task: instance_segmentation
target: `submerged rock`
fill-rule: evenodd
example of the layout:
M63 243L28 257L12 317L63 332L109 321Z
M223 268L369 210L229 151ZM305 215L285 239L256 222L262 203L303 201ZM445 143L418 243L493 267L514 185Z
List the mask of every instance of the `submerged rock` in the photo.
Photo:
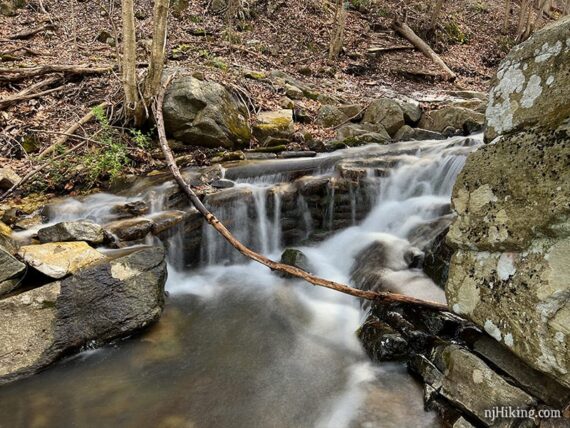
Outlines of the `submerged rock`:
M17 254L29 265L45 275L55 279L59 279L76 272L84 267L107 260L107 257L91 247L86 242L60 242L56 243L47 243L39 245L32 245L21 247Z
M210 147L218 147L222 146L229 149L246 146L252 136L247 120L247 108L223 86L215 82L203 81L190 77L180 77L175 80L166 93L163 110L166 132L175 139L186 144Z
M105 234L103 228L97 224L87 220L83 220L81 221L63 222L38 230L38 238L41 243L77 241L85 241L92 244L102 244L105 240Z
M166 279L166 267L163 250L159 248L147 248L116 259L83 269L71 277L4 299L0 301L0 346L2 353L0 360L0 383L7 382L36 372L70 351L78 351L84 345L102 344L114 339L128 335L156 321L161 313L164 302L164 286Z
M307 272L311 271L310 263L306 255L300 250L292 248L288 248L284 250L281 256L280 262L287 265L296 267L303 270Z

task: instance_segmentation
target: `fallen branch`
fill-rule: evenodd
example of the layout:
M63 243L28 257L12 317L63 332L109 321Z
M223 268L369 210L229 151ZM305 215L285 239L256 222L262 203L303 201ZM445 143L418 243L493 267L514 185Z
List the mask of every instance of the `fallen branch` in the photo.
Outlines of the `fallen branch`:
M14 95L5 98L0 101L0 109L3 109L13 104L23 100L43 95L45 95L45 91L38 93L36 91L43 88L48 86L60 80L60 77L51 77L30 86L26 88ZM61 87L55 89L60 89L64 87L60 86Z
M33 29L21 32L9 37L9 39L14 40L22 40L27 39L34 35L44 31L51 30L55 29L55 26L52 24L46 24L46 25Z
M456 74L450 69L436 52L411 29L408 25L401 21L395 20L392 24L392 28L398 33L404 37L426 56L443 69L448 76L448 80L456 80Z
M46 155L54 151L57 147L62 145L81 127L91 120L95 115L95 109L100 108L104 108L108 106L108 102L103 102L96 107L92 109L86 114L78 121L65 130L59 138L51 145L44 150L38 155L38 159L42 159Z
M414 46L393 46L389 47L372 47L367 50L367 54L377 56L382 54L397 51L410 50L414 50L417 48Z
M14 82L51 73L62 73L74 75L103 74L112 71L114 67L112 66L97 67L68 65L43 65L41 66L22 68L0 68L0 81L5 81Z
M365 106L356 114L351 117L350 117L341 123L333 127L332 129L335 130L352 121L360 117L365 111L371 105L372 101Z
M167 161L168 166L176 181L189 197L192 203L212 227L227 241L243 255L275 271L279 271L304 280L314 285L332 289L353 296L377 302L398 302L414 304L439 310L448 310L447 306L436 302L426 301L412 297L393 293L360 290L347 285L321 278L296 267L274 261L252 250L237 240L229 230L207 209L182 176L166 138L162 108L166 90L175 75L170 75L161 89L152 107L158 131L160 145Z

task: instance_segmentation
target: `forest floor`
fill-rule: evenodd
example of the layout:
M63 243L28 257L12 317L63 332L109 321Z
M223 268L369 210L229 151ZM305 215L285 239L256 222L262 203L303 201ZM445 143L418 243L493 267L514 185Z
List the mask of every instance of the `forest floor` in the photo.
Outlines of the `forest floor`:
M507 34L503 34L504 2L480 0L462 0L447 3L435 31L426 31L432 2L409 0L352 0L347 18L344 49L337 61L328 61L328 49L332 27L332 12L319 0L296 2L261 0L253 3L250 16L229 25L224 16L213 12L211 5L220 2L192 1L184 10L175 9L183 2L174 2L169 21L167 52L167 67L188 69L202 75L205 79L238 86L249 95L257 111L279 108L280 90L266 81L245 78L245 71L268 73L273 70L283 71L318 88L319 92L340 97L350 102L364 103L373 98L397 92L415 97L460 89L486 91L499 62L512 46L518 6L514 1ZM23 67L60 64L96 67L116 65L120 47L120 2L104 0L31 0L13 16L0 16L0 68ZM117 71L98 75L63 76L41 90L56 89L43 96L16 103L0 111L0 167L8 166L23 177L36 162L34 155L54 143L58 135L103 101L114 103L120 98L122 87ZM458 77L455 81L411 79L404 73L412 70L438 74L437 66L415 49L401 50L374 56L368 54L368 48L379 47L408 46L408 42L389 29L394 16L403 17L404 13L408 24L434 48ZM73 192L78 181L66 176L71 171L81 171L86 167L72 155L65 158L65 173L54 167L29 184L25 191ZM144 73L152 32L152 1L136 1L139 72ZM130 162L124 173L141 174L164 166L158 149L141 150L133 145L129 151ZM46 75L14 82L0 81L0 100L45 79ZM77 135L89 138L101 131L102 124L93 120L78 131ZM330 131L311 125L298 125L318 139L331 138ZM320 103L305 99L299 102L310 115L315 115ZM19 32L43 27L42 31L23 39L11 40ZM201 149L201 163L207 163L211 152ZM66 144L70 147L79 140L70 139ZM132 133L124 132L128 141Z

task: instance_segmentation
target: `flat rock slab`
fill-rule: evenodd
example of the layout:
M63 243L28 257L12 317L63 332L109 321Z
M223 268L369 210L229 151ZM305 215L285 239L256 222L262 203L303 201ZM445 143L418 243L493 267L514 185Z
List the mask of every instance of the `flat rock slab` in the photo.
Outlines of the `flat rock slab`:
M163 248L152 247L136 251L124 256L88 267L65 279L0 300L0 384L31 374L49 365L63 355L78 350L87 343L100 345L114 339L128 335L148 325L160 316L164 302L164 286L167 274Z
M144 218L135 218L133 219L121 220L113 222L107 225L106 224L106 229L120 240L123 241L130 241L142 239L151 231L153 224L151 220Z
M101 244L105 241L105 236L103 228L97 224L90 221L81 221L63 222L38 230L38 237L41 243L55 242L84 241L94 244Z
M95 263L104 261L108 258L84 242L61 242L59 243L48 243L40 245L32 245L21 247L17 254L33 268L54 279L60 279L85 267Z

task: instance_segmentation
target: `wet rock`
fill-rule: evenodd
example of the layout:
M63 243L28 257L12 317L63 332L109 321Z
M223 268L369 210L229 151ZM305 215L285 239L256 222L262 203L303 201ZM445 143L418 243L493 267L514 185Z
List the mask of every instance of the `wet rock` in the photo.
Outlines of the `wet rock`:
M245 152L246 160L265 160L274 159L278 156L274 153L253 152Z
M235 182L225 179L220 179L212 182L211 185L212 187L221 189L230 188L235 186ZM247 157L250 159L252 158Z
M134 201L124 204L115 206L111 209L111 213L117 215L120 219L124 218L140 216L149 213L149 208L145 201Z
M153 224L151 220L144 218L136 218L132 219L120 220L105 225L105 229L120 240L123 241L131 241L143 239L151 230Z
M186 217L186 213L183 211L164 211L149 217L152 221L152 226L151 230L154 235L158 235L176 226L184 221Z
M509 406L522 409L530 409L536 405L536 400L520 389L508 383L481 360L467 350L457 345L444 345L435 349L429 361L422 364L416 362L411 364L411 369L419 374L430 387L443 397L461 409L476 417L480 422L488 426L494 422L486 414L486 410L504 406Z
M289 159L297 158L316 157L317 153L313 151L284 151L286 152L282 152L279 156L280 158Z
M407 358L410 352L410 348L408 342L395 330L389 325L373 317L369 317L359 331L359 338L364 343L366 352L373 361L387 361L402 360Z
M363 123L361 124L349 123L342 126L337 130L336 136L339 141L344 141L351 138L357 139L359 137L367 134L378 135L378 138L384 141L389 141L390 137L382 125L377 124L373 124Z
M32 267L45 275L55 279L59 279L76 272L81 269L87 266L105 261L108 258L84 242L67 242L65 243L49 243L38 245L31 245L21 247L18 252L19 257Z
M438 110L434 110L424 113L418 125L421 128L436 132L442 133L446 128L451 127L452 129L459 130L466 135L482 130L485 119L484 115L475 111L461 107L447 106Z
M484 136L488 142L499 135L521 131L534 126L554 129L566 122L569 115L568 101L570 97L570 46L568 38L570 31L570 18L566 17L557 21L537 32L529 39L512 50L501 63L491 89L486 114L487 129Z
M257 115L256 122L253 127L253 135L264 145L269 137L278 138L290 139L294 133L293 110L283 109L275 111L262 112Z
M334 127L340 125L345 122L350 118L337 107L332 105L323 105L319 110L315 122L319 125L327 128Z
M311 271L310 263L306 255L300 250L292 248L288 248L284 250L281 256L280 262L287 265L296 267L303 270L307 272Z
M442 140L446 138L442 133L431 131L425 129L417 128L413 128L408 125L403 125L394 136L394 141L401 141L424 140Z
M21 179L18 174L15 173L12 169L8 168L0 168L0 190L6 191L13 187L15 184L19 183Z
M105 240L105 236L103 228L97 224L87 220L83 220L81 221L63 222L38 230L38 238L41 243L56 242L81 241L85 241L91 244L102 244Z
M214 82L199 80L193 77L182 77L175 80L166 93L163 111L164 111L165 125L167 133L175 139L186 144L210 147L218 147L222 146L229 149L246 145L250 141L251 133L247 120L247 110L246 106L221 85Z
M399 129L405 124L404 113L398 102L387 98L381 98L372 102L365 111L362 121L366 123L380 124L383 126L390 136L394 136Z
M28 230L40 225L44 222L44 218L40 212L34 212L34 213L20 217L16 221L13 226L15 230Z
M164 302L164 286L166 278L166 267L163 250L159 248L147 248L116 259L85 268L68 278L4 299L0 301L0 347L3 351L3 356L0 360L0 383L8 382L33 373L45 367L67 353L80 350L83 345L100 345L117 338L131 334L157 320L161 313Z

